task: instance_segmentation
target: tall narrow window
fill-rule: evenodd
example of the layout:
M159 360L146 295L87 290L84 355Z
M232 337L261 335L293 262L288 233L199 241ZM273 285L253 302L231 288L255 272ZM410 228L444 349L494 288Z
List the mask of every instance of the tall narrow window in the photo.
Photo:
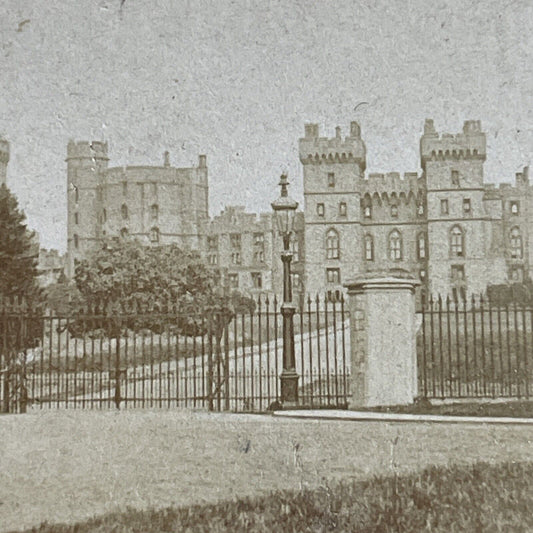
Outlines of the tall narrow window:
M74 215L74 222L76 225L79 224L79 215L77 211Z
M440 204L441 215L447 215L449 211L448 204L448 200L446 199L441 199Z
M466 214L470 214L471 212L471 202L469 198L464 198L463 201L463 212Z
M102 222L105 223L106 223L107 219L107 212L105 208L104 208L102 212Z
M318 203L317 206L317 215L320 217L324 217L325 213L325 207L323 203Z
M417 255L419 260L422 260L426 258L426 238L424 233L420 233L418 236L417 243Z
M511 214L516 215L520 214L519 213L519 202L517 201L511 201L510 204L510 208Z
M160 239L160 232L158 228L155 227L151 229L150 234L150 241L153 243L159 243Z
M233 233L235 234L230 234L230 240L231 248L234 250L240 250L241 248L241 234Z
M458 226L454 226L450 233L450 255L457 257L464 257L464 237L463 230Z
M124 196L127 195L128 189L128 185L127 181L123 181L122 184L122 193Z
M327 259L338 259L340 254L339 253L340 244L339 241L339 236L336 230L332 228L327 232L326 237L326 255Z
M128 209L128 208L126 204L122 204L121 209L121 213L122 219L127 220L129 216Z
M340 269L336 268L329 268L327 269L326 270L326 275L327 283L332 284L339 284L340 282Z
M451 170L451 177L452 185L457 186L459 186L459 172L456 170Z
M344 217L348 216L347 215L347 206L346 202L340 202L339 205L339 216Z
M262 274L259 272L253 272L251 273L252 281L252 285L254 289L261 289L262 287Z
M401 235L398 230L393 230L389 236L389 256L391 260L396 261L400 261L402 258L402 240Z
M77 250L79 246L79 240L78 235L74 234L73 238L74 246Z
M371 205L368 204L364 206L363 211L364 218L371 219L372 217L372 209Z
M159 216L159 208L157 204L153 204L151 207L151 219L155 221L156 220L158 220Z
M398 217L398 208L397 204L392 204L391 207L391 217L396 218Z
M520 230L517 226L511 229L510 236L510 247L511 257L515 259L522 259L523 255L522 239Z
M74 189L75 203L79 203L79 187L74 185Z
M332 188L335 187L335 174L333 173L328 173L328 187Z
M217 251L218 249L218 236L214 235L216 236L207 236L207 249L210 251Z
M239 274L237 273L230 273L228 276L229 286L232 288L238 288L239 286Z
M365 260L368 261L373 261L374 259L374 248L373 239L371 235L366 235L365 238Z

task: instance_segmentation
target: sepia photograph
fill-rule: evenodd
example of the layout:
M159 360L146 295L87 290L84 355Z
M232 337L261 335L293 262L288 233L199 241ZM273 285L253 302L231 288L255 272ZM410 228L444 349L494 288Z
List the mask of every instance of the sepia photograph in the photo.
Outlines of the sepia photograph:
M321 0L0 0L0 533L321 532L533 532L533 70L533 0Z

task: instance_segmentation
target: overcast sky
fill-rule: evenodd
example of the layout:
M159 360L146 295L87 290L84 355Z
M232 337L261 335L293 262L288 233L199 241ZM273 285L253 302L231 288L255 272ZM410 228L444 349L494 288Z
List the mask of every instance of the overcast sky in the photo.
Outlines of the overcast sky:
M122 0L93 0L3 0L0 21L0 132L12 143L7 185L16 193L32 227L39 232L43 246L66 249L66 147L68 140L109 140L111 166L130 164L162 164L162 153L169 149L173 166L196 165L198 153L207 153L210 178L210 211L215 215L226 204L246 205L249 210L270 210L270 201L276 197L279 174L288 169L294 198L302 201L302 172L296 145L306 122L319 122L322 134L333 136L337 124L347 133L350 120L359 120L367 147L367 170L373 172L419 170L418 145L425 117L433 117L438 131L457 132L465 119L481 119L488 140L487 181L510 181L518 169L531 162L533 150L533 54L533 1L405 1L213 0Z

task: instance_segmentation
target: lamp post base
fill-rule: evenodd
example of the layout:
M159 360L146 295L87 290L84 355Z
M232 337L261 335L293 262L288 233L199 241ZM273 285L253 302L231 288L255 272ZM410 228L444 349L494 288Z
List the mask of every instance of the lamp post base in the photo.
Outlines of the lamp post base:
M298 406L298 382L299 376L295 370L286 370L284 369L280 375L281 395L281 401L284 407L289 406Z

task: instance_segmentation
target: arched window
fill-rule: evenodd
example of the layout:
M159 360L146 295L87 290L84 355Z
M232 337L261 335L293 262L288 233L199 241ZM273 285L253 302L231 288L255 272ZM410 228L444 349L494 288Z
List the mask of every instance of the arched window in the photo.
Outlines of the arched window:
M402 258L402 240L401 235L398 230L393 230L389 236L389 256L391 260L396 261L400 261Z
M332 228L327 232L326 237L326 255L327 259L339 259L339 238L338 234L336 230Z
M129 217L128 212L128 208L126 204L122 204L121 209L121 213L122 219L126 220Z
M425 259L426 257L426 237L424 233L420 233L417 238L417 256L419 260Z
M120 232L121 237L124 238L128 236L129 234L129 232L127 228L122 228Z
M374 259L374 246L373 239L371 235L366 235L365 238L365 260L368 261L373 261Z
M150 230L150 241L153 243L158 243L160 239L160 236L159 229L155 227Z
M153 204L151 207L151 219L154 220L158 220L159 216L159 208L157 204Z
M451 229L450 236L450 254L455 257L464 257L464 234L462 228L459 226L455 226Z
M77 250L79 246L79 239L77 234L74 234L73 238L74 246Z
M517 259L521 259L523 256L522 239L520 229L517 227L513 227L510 232L510 245L511 257Z

